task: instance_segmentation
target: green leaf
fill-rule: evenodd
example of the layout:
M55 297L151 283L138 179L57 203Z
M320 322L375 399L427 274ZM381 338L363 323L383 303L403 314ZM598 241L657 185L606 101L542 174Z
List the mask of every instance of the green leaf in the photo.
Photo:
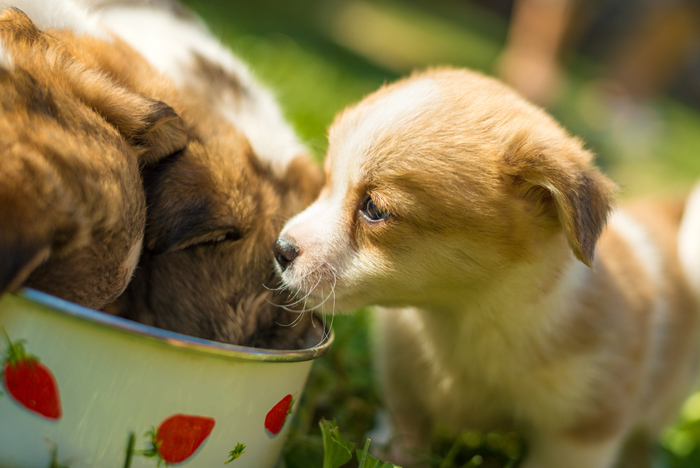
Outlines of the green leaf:
M27 353L25 346L26 340L22 339L12 342L4 327L0 327L0 330L4 336L8 346L6 353L6 357L2 364L8 364L15 367L19 362L24 362L28 365L32 365L34 362L38 362L40 360L35 356Z
M321 420L319 424L321 428L323 441L324 453L323 468L339 468L352 459L352 452L354 449L354 444L343 437L340 433L336 423L332 421Z
M320 429L317 433L294 437L294 432L288 442L284 454L282 463L278 463L277 468L299 468L322 467L323 463L323 444Z
M224 464L228 464L238 458L243 454L246 447L245 444L239 443L238 442L234 449L229 454L229 460L224 463Z
M363 450L356 450L356 455L359 463L358 468L401 468L401 467L388 462L384 462L377 459L368 453L371 440L368 438L365 443Z

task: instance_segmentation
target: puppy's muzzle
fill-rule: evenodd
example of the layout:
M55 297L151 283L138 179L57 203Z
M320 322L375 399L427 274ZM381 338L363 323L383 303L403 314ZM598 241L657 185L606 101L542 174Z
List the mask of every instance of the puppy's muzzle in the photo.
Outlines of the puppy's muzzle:
M280 267L281 271L285 271L288 267L300 254L300 250L292 240L286 237L279 237L273 247L276 261Z

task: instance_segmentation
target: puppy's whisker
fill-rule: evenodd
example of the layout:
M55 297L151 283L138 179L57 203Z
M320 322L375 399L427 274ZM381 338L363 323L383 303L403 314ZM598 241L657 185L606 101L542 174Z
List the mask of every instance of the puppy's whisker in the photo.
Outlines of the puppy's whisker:
M304 301L303 310L308 311L310 310L307 308L308 300L308 295L307 297Z
M329 338L331 333L334 319L335 311L335 288L337 281L337 276L334 271L330 271L333 276L333 282L329 296L323 302L325 303L328 298L332 296L333 298L333 305L331 311L331 318L330 325L326 328L326 318L324 313L322 317L323 321L323 335L321 340L317 345L319 345Z
M289 312L298 313L302 314L307 311L305 306L307 298L310 292L303 297L291 303L277 303L269 299L265 299L269 304L277 308L280 308ZM304 300L304 305L300 309L292 307L296 305ZM298 295L295 293L294 298Z
M332 296L335 299L334 293L335 283L335 274L334 277L334 282L327 296L324 291L321 295L326 297L318 304L310 310L315 311L321 309L322 318L325 328L326 313L326 309L325 305Z
M325 303L332 297L334 298L335 296L333 291L331 291L320 303L307 310L308 312L315 311L319 310L319 309L323 309ZM325 311L321 310L321 312L325 313Z
M290 308L286 306L278 306L282 309L288 312L297 314L301 315L310 311L310 310Z
M287 304L286 303L286 307L291 307L296 305L302 302L302 301L306 302L306 301L316 287L317 287L321 280L321 277L319 277L315 285L301 298L291 303Z
M262 286L265 289L272 292L278 293L282 292L286 290L291 290L291 287L283 282L282 279L278 281L279 286L273 288L263 283ZM297 280L299 282L303 282L307 278L318 270L321 266L318 266L313 269L305 273L302 277ZM297 290L294 294L295 295L299 293Z
M322 266L323 265L317 265L317 266L301 275L300 277L296 278L295 277L295 282L302 283L310 276L318 271Z
M279 307L291 312L298 312L302 313L306 311L306 307L305 305L308 298L313 291L318 285L322 279L320 275L315 285L302 297L298 299L297 298L302 291L301 290L297 290L292 294L291 298L292 302L287 303L283 304L277 304L269 300L267 301L275 307ZM302 302L304 300L304 305L301 311L297 309L290 309L290 308ZM304 275L302 281L315 272L317 268ZM281 290L288 289L292 289L285 285Z
M308 298L313 291L313 289L307 293L304 297L292 304L286 305L279 305L279 307L286 311L294 313L301 314L315 310L315 308L307 308L306 303L307 305ZM302 300L304 304L301 309L291 308L291 306L295 305L301 302Z
M297 314L293 321L292 322L288 324L284 324L277 322L275 323L278 325L284 327L293 327L299 324L300 322L303 318L304 312L302 311L301 313Z
M287 289L289 289L289 287L285 285L280 281L280 283L279 281L280 286L274 288L270 287L263 283L262 285L264 289L265 289L272 292L278 293L283 291Z

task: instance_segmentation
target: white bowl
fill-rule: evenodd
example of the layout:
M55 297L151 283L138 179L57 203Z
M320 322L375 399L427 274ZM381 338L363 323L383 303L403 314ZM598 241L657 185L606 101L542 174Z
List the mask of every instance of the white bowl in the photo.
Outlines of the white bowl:
M160 457L150 458L141 453L154 445L149 430L156 434L164 460L170 465L190 467L266 468L275 464L285 440L291 417L286 418L280 432L274 434L267 429L265 420L269 412L288 395L294 395L292 414L301 396L314 359L323 355L331 345L332 335L316 347L292 351L274 351L222 344L166 331L88 309L34 290L25 290L16 295L6 294L0 299L0 324L14 344L22 340L27 353L36 356L41 364L25 369L28 375L17 375L17 368L2 375L3 394L0 398L0 468L49 468L53 459L71 468L155 468ZM42 406L51 395L36 396L28 379L41 373L47 368L57 387L57 398L61 405L48 410ZM4 361L8 356L8 340L0 333L0 355ZM225 466L237 444L246 445L243 453ZM183 439L178 441L174 426L181 428ZM173 443L181 453L172 451Z

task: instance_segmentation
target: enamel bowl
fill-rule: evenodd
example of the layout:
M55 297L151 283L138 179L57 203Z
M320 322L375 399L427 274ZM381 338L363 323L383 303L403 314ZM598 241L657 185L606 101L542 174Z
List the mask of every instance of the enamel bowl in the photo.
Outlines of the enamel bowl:
M0 398L0 468L46 468L57 466L75 468L152 468L165 465L191 467L267 468L274 465L283 446L293 413L300 399L314 359L323 355L331 345L332 335L313 348L290 351L275 351L229 345L185 336L94 311L28 288L15 295L5 293L0 300L0 355L3 362L2 391Z

